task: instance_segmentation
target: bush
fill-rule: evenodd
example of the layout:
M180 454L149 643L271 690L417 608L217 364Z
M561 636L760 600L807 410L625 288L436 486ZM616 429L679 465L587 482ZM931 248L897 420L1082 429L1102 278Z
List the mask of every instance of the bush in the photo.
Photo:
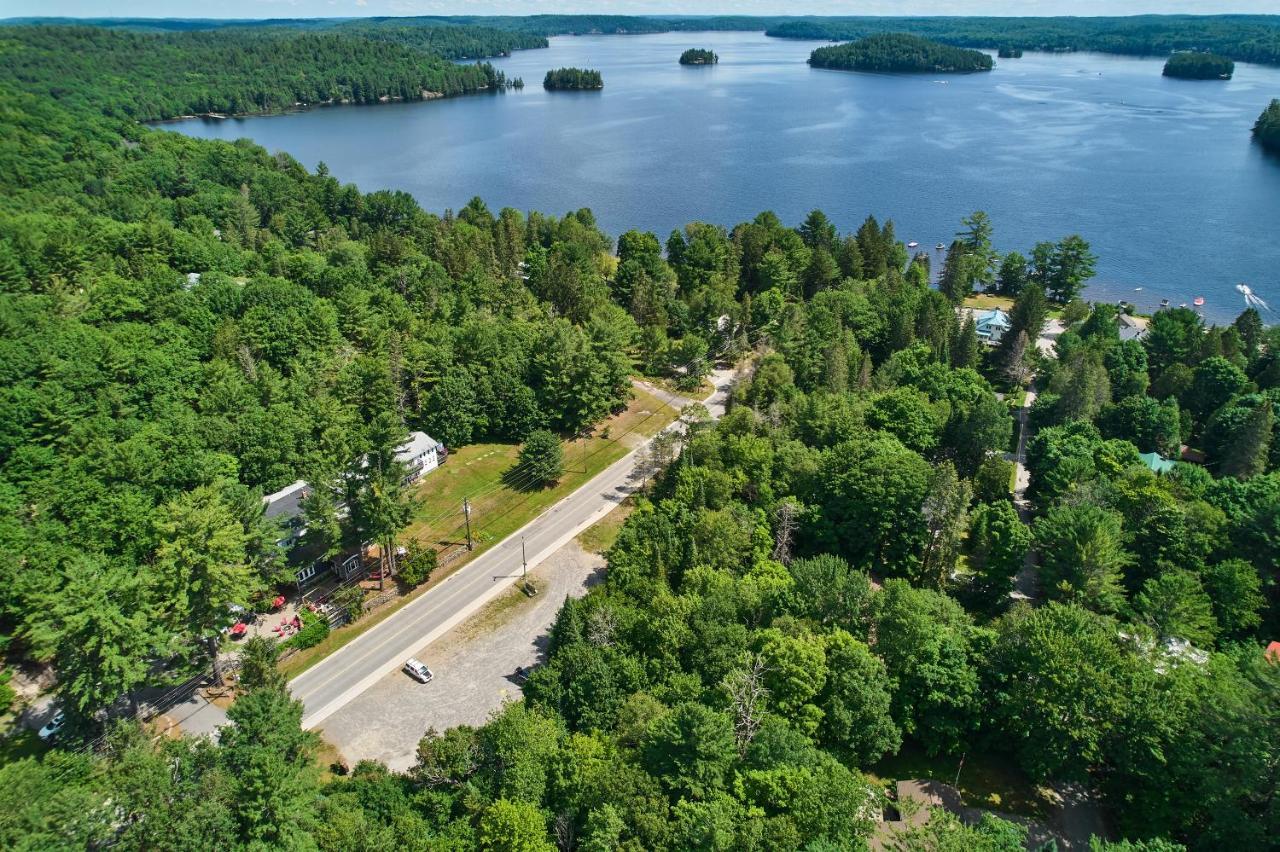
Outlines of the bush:
M288 641L287 645L294 648L303 649L315 646L325 639L330 632L328 622L317 615L307 610L303 610L300 614L302 629Z
M427 580L438 566L438 554L433 548L423 547L417 540L409 542L406 547L406 555L400 560L398 578L403 585L410 588L420 585Z

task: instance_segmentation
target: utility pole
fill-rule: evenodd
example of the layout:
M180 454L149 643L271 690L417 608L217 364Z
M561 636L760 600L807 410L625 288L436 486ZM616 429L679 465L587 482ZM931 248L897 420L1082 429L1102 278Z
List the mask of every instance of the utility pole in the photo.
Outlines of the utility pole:
M522 580L521 585L522 589L526 595L531 597L537 594L537 589L527 581L527 560L525 540L523 536L521 538L522 564Z
M466 525L467 548L471 552L474 548L471 530L471 511L468 497L464 497L463 508Z

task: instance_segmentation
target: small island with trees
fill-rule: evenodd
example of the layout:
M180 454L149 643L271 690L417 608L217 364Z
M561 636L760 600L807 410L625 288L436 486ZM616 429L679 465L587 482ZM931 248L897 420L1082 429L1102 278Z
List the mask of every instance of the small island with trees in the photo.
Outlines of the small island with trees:
M1234 63L1231 59L1214 53L1193 51L1180 51L1172 54L1166 62L1163 71L1163 76L1185 79L1210 80L1230 80L1234 71Z
M1023 54L1023 50L1019 47L1005 45L1000 47L997 54L999 59L1010 59L1021 58Z
M919 73L926 72L968 72L991 71L994 62L988 54L975 50L944 45L921 37L902 33L888 33L870 36L854 42L819 48L812 52L809 63L812 67L843 70Z
M572 68L562 68L548 71L544 79L544 88L551 91L560 90L602 90L604 85L601 73L595 70Z
M1255 138L1265 149L1276 154L1280 154L1280 99L1273 99L1257 120L1252 131Z
M714 52L706 49L690 48L682 53L679 59L681 65L701 66L718 64L719 59L718 55Z

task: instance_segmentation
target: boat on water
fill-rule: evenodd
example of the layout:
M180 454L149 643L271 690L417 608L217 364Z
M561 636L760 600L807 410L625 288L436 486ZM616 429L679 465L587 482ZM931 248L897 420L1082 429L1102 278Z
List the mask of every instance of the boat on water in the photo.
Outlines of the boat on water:
M1202 307L1205 303L1205 298L1202 296L1198 296L1193 299L1193 305L1197 307Z
M945 245L943 243L939 243L935 246L936 250L941 251L945 249Z
M910 248L914 248L918 247L919 243L916 241L911 241L907 243L907 247Z
M1133 292L1141 292L1143 289L1143 287L1135 287Z
M1165 308L1169 307L1170 302L1168 298L1163 298L1160 303L1160 307Z

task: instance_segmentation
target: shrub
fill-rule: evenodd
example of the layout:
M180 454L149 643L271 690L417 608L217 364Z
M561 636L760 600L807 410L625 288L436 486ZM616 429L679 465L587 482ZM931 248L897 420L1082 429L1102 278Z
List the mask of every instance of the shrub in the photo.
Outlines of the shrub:
M304 609L300 614L302 629L287 642L289 646L301 649L312 647L320 643L329 634L329 625L327 621L314 613Z
M427 580L438 566L438 554L433 548L423 547L417 540L409 542L406 547L406 555L400 560L398 578L402 584L410 588L420 585Z

